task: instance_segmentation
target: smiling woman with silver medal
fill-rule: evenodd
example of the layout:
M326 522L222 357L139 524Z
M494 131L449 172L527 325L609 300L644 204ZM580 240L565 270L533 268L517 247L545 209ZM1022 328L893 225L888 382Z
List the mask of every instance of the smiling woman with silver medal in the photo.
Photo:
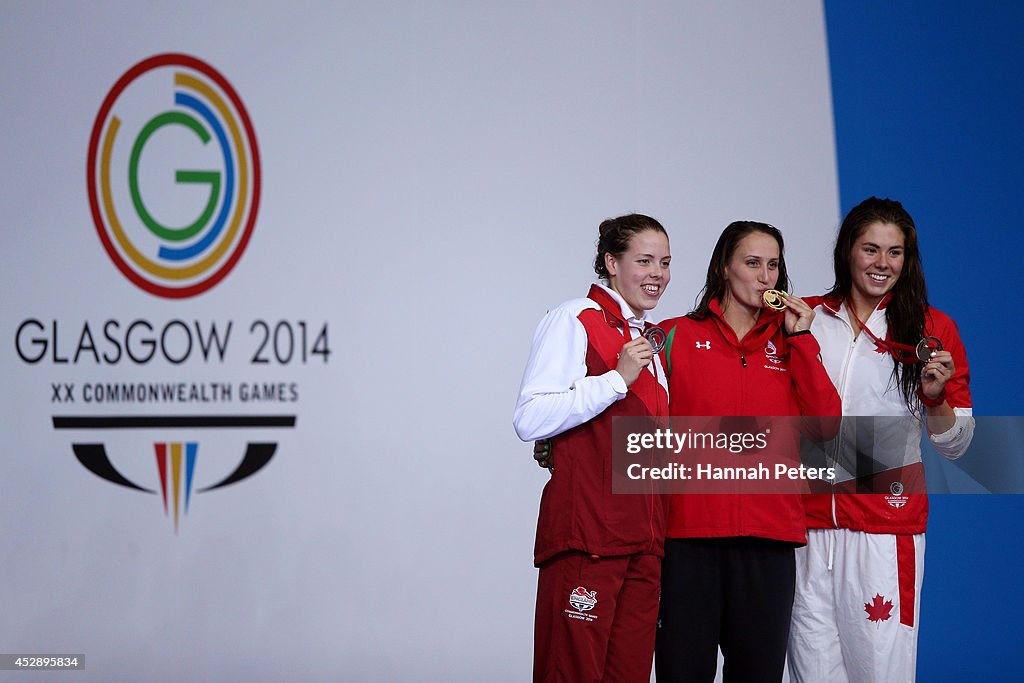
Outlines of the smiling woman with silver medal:
M600 226L595 271L605 284L593 284L586 298L569 301L549 311L537 328L514 414L514 427L523 441L546 439L558 452L558 463L542 493L534 556L539 572L535 624L534 681L649 680L652 663L664 537L664 508L661 494L613 495L609 485L612 477L612 418L618 416L648 416L659 422L667 417L668 399L665 376L651 343L663 342L664 332L652 330L646 313L656 305L670 280L669 238L660 223L647 216L634 214L604 221Z

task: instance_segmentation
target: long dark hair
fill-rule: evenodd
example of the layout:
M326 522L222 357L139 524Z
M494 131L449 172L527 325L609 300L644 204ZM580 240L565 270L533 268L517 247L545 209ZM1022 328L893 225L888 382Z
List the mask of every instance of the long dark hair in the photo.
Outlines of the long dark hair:
M834 251L834 270L836 281L828 295L848 300L852 289L851 256L854 244L870 225L877 223L894 224L904 236L904 258L902 270L891 292L891 298L886 307L886 315L889 339L904 344L915 345L924 335L925 315L928 305L927 290L919 248L915 223L899 201L870 197L851 209L844 219L839 230ZM907 355L907 362L894 360L892 383L898 386L910 412L917 412L916 392L920 385L920 373L914 357Z
M654 218L641 214L630 214L604 220L599 227L599 237L597 243L597 252L594 263L594 270L601 279L608 283L609 277L605 261L605 255L610 254L618 260L628 250L630 241L634 235L649 230L654 230L668 236L665 228Z
M784 255L784 242L781 232L770 224L752 221L735 221L727 226L720 236L714 248L708 268L705 286L701 291L699 303L689 316L699 320L707 317L711 300L717 298L720 302L724 296L727 285L725 275L725 270L739 242L750 233L759 232L774 238L778 244L779 250L778 278L775 288L789 292L790 286Z

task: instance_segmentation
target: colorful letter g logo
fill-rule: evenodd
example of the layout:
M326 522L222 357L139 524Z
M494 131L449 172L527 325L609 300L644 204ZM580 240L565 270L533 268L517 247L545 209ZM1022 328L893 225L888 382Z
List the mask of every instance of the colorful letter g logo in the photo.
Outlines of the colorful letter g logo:
M90 206L97 233L111 260L129 280L154 295L170 298L192 297L207 290L224 278L239 260L253 232L260 198L260 162L255 134L244 105L228 81L208 64L188 55L164 54L148 58L128 70L111 89L98 112L89 143L87 178ZM176 158L210 149L212 142L218 154L200 156L209 168L175 169L172 177L178 186L201 186L207 191L192 221L182 225L168 225L145 199L146 158L159 168L169 157ZM153 141L173 131L183 132L199 144L191 146L180 140L173 154L146 153ZM159 106L166 96L168 81L173 85L173 108L148 117L139 114ZM164 178L158 172L150 171L149 177Z

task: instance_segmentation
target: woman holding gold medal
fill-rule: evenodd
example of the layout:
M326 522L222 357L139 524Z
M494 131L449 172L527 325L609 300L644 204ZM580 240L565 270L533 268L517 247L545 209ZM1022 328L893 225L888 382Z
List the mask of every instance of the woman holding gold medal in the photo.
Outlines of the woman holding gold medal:
M841 224L834 251L835 286L825 296L807 300L816 310L811 328L821 345L823 363L842 397L844 419L840 437L823 451L831 463L849 470L849 482L836 484L831 492L806 497L808 545L797 553L797 585L789 647L790 679L796 682L903 682L915 680L918 623L928 505L919 445L924 428L938 453L955 460L969 447L974 431L966 354L955 324L947 315L929 306L914 221L899 202L871 197L852 209Z
M656 651L657 681L714 681L719 647L724 656L724 681L766 682L782 680L794 587L794 549L805 542L804 510L799 492L682 493L670 496ZM810 330L815 314L803 300L784 291L789 289L782 234L773 225L741 220L726 227L713 250L701 299L693 313L661 323L670 340L663 353L669 378L670 416L839 416L839 396L819 360L819 346ZM556 448L556 466L562 465Z
M635 214L604 221L600 226L595 271L606 284L593 284L586 298L569 301L549 311L536 330L514 414L514 427L522 440L549 439L558 453L558 464L542 494L534 554L539 573L535 624L534 681L648 681L652 664L664 537L664 498L657 494L613 495L608 486L612 470L612 419L616 416L648 416L660 422L668 413L667 385L660 360L644 333L649 332L648 313L657 303L671 279L669 241L663 226L651 217Z

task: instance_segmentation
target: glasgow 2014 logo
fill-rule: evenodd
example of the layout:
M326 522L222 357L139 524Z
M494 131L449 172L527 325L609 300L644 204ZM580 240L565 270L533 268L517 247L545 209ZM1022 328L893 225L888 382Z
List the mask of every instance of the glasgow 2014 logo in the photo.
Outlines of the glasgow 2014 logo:
M89 202L97 233L111 260L130 281L151 294L172 299L193 297L213 287L233 269L247 246L255 224L260 195L260 159L254 129L242 101L228 81L209 64L185 54L161 54L147 58L129 69L113 86L100 107L90 136L87 165Z

